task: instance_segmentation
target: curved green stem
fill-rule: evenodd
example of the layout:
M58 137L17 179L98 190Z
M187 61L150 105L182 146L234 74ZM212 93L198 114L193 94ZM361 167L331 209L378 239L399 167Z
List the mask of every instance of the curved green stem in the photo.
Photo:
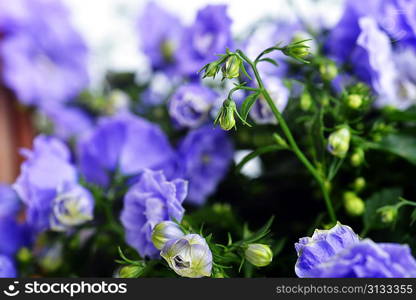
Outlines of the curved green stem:
M304 165L317 181L321 189L324 198L328 213L332 222L335 223L337 220L335 212L330 198L328 185L327 181L317 170L309 161L300 149L295 140L288 125L269 94L265 88L263 82L255 65L241 50L237 50L238 54L249 64L253 71L258 85L261 93L265 99L272 111L276 119L281 126L282 130L285 135L292 150L298 158Z

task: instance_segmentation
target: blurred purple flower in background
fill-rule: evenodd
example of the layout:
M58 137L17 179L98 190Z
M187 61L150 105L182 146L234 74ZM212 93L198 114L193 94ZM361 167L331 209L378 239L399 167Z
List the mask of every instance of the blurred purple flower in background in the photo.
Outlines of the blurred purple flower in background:
M412 79L401 73L403 69L396 60L398 53L408 51L409 47L414 51L416 44L416 23L412 17L416 15L416 5L409 1L398 1L394 0L382 1L371 1L365 2L354 0L347 0L343 16L336 26L330 32L326 45L329 55L339 63L350 63L359 79L372 86L377 95L376 106L392 105L400 109L405 109L416 102L415 91ZM416 56L409 57L407 62L411 65L416 64Z
M226 132L217 128L213 129L212 125L207 125L190 132L182 141L179 148L180 165L182 166L183 177L189 181L189 193L187 199L191 203L199 205L203 204L210 195L215 192L217 186L226 174L233 157L233 146Z
M139 117L129 114L123 114L113 117L105 117L100 120L98 126L88 134L78 141L78 145L79 163L81 172L89 182L103 186L110 185L110 176L112 172L119 172L124 175L136 175L145 168L158 169L164 169L170 161L174 159L175 153L170 145L166 136L157 125Z
M78 138L83 134L89 131L93 126L93 120L91 116L84 110L78 107L58 105L56 105L45 108L43 112L47 118L51 120L53 125L53 131L54 135L64 140L67 140L71 138Z
M196 83L185 85L183 85L178 88L170 99L168 110L170 115L180 126L193 128L197 127L207 120L211 108L215 101L217 96L215 92L211 89Z
M56 138L42 135L35 138L33 150L23 149L22 154L26 157L26 161L21 165L21 172L14 185L14 187L22 201L27 205L27 221L32 226L35 231L41 231L49 228L49 223L52 203L57 194L59 188L66 183L77 183L77 171L70 161L70 152L66 145Z
M64 102L76 96L88 84L88 76L86 67L87 49L82 39L72 26L69 19L69 13L60 1L54 0L15 0L11 1L1 1L0 6L0 59L2 63L1 74L3 83L15 93L18 99L25 104L45 107L56 102Z
M23 246L29 245L31 241L31 235L28 225L19 219L19 213L22 208L21 203L15 191L8 185L0 184L0 255L4 255L13 258L17 251Z
M50 225L52 230L57 231L66 231L72 227L76 226L93 219L94 199L92 195L88 190L76 183L69 182L64 184L58 188L57 195L54 199L52 205L52 211L50 217Z
M144 9L143 12L138 21L139 36L141 41L141 47L144 53L149 57L152 67L156 70L170 70L176 63L176 57L183 30L183 26L178 18L153 2L149 2Z
M231 25L232 21L226 11L228 6L222 5L209 5L198 11L196 19L193 25L185 29L178 52L178 60L181 73L192 76L196 76L198 71L207 63L216 59L218 54L224 53L225 49L232 47Z
M298 254L298 260L295 267L296 274L300 277L349 277L375 277L379 278L390 277L412 277L416 276L416 260L412 257L410 249L407 245L402 245L391 243L376 243L368 239L360 240L350 227L338 223L336 226L329 230L316 230L312 237L301 238L295 245L296 250Z
M167 181L162 171L158 171L144 170L137 183L131 187L125 196L123 209L121 213L121 221L125 229L126 237L126 241L134 248L138 251L141 256L157 257L159 252L152 242L152 231L155 226L162 221L175 219L180 222L184 213L182 204L187 194L188 186L186 181L181 179L176 179L172 181Z
M264 84L269 93L272 98L274 103L280 112L283 112L288 102L289 96L289 92L288 88L284 85L280 79L276 77L269 76L264 78ZM251 111L250 112L250 116L254 119L256 123L261 124L274 124L277 122L272 111L264 98L260 97L255 103Z
M15 266L12 260L6 256L0 255L0 278L13 278L17 276L17 274Z

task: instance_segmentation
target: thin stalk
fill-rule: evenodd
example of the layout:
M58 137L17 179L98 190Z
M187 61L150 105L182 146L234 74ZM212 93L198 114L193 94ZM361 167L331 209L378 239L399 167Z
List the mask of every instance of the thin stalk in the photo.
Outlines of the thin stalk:
M263 96L271 109L282 130L285 135L292 150L298 158L304 165L316 180L320 187L324 198L328 213L332 222L335 223L337 220L336 216L329 193L328 186L327 182L309 161L300 149L297 144L285 120L280 112L277 108L269 94L265 88L263 82L255 65L241 50L237 50L238 54L250 65L254 73L260 91Z

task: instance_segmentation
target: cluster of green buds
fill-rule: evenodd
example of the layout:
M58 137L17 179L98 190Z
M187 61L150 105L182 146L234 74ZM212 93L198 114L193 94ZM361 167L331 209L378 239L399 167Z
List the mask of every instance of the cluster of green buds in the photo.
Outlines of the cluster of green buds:
M281 49L282 53L286 55L287 56L291 57L296 60L303 63L309 63L308 61L303 58L307 57L310 53L310 47L305 43L311 39L306 39L308 40L303 40L295 42L292 43L286 46Z
M359 216L363 214L365 210L365 205L364 201L353 192L351 191L346 191L343 196L344 206L347 213L352 216Z
M208 78L210 77L215 78L218 73L222 70L222 79L229 79L238 78L240 75L240 71L241 71L248 76L244 66L243 60L237 52L232 52L227 49L225 54L220 55L219 59L213 62L206 64L199 72L204 71L203 78Z
M340 158L344 158L347 153L349 149L351 137L351 133L349 128L347 127L349 126L341 126L341 127L332 133L330 135L328 139L328 151L335 156Z

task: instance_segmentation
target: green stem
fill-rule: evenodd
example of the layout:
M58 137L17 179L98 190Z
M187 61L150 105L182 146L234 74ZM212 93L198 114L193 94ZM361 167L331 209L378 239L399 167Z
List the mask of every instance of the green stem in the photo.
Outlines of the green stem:
M297 144L285 120L280 112L277 108L269 94L265 88L263 82L255 65L241 50L237 50L238 54L250 65L254 73L256 79L261 93L270 107L276 119L281 126L282 130L286 137L292 150L298 158L304 165L317 181L321 189L324 198L328 213L332 222L335 223L337 220L335 212L330 198L328 184L327 182L309 161L300 149Z

